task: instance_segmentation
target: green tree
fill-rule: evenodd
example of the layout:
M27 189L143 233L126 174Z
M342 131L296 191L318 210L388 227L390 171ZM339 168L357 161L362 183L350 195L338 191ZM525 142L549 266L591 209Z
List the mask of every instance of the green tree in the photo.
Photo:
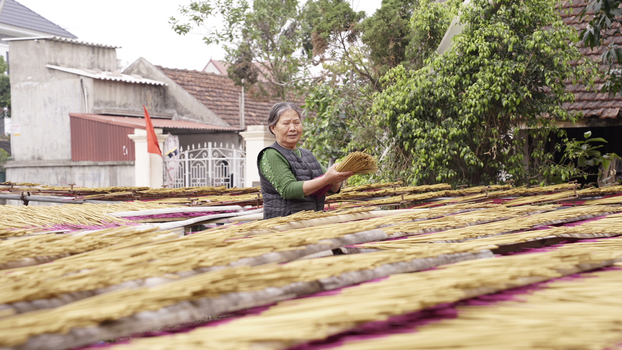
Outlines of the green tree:
M365 16L363 11L355 12L346 0L309 0L306 5L305 14L307 33L311 50L310 54L315 63L322 64L326 78L321 83L330 80L341 82L354 74L374 83L378 80L365 58L365 54L361 52L359 41L361 31L356 27Z
M588 131L583 134L585 140L567 139L562 143L555 144L557 150L561 155L560 161L552 166L551 170L551 174L557 182L561 182L581 178L586 179L591 175L601 175L601 171L608 169L611 162L614 158L620 158L614 153L609 153L603 154L598 150L605 145L594 143L608 143L605 139L599 137L591 138L592 132ZM600 166L597 174L594 169Z
M532 0L526 1L500 0L493 4L484 0L475 0L462 10L461 20L465 27L462 34L454 38L453 48L443 55L435 58L425 67L416 71L408 71L401 66L394 69L382 79L388 87L376 96L372 110L378 128L387 127L381 143L376 145L376 153L381 156L382 173L386 180L402 179L414 184L442 182L478 184L496 182L503 176L525 183L546 181L546 176L551 174L553 155L546 149L550 136L557 132L554 120L573 120L574 116L562 108L562 104L573 100L574 95L566 90L565 82L581 80L588 82L595 68L587 63L571 64L583 58L575 45L578 40L577 34L562 22L553 0ZM518 137L521 129L527 137Z
M0 170L3 170L4 168L4 164L10 159L10 155L3 149L0 149Z
M11 101L10 94L10 77L6 74L8 70L8 65L4 59L4 57L0 56L0 108L2 109L7 108L7 116L11 117L10 116Z
M432 0L419 0L419 6L415 8L410 22L413 32L413 36L409 44L409 49L407 59L403 65L409 69L417 69L422 68L425 64L426 60L435 55L436 51L448 28L452 20L458 13L458 9L462 1L460 0L449 0L444 2L440 2Z
M196 27L205 27L211 23L223 22L221 27L209 28L209 33L203 38L206 44L220 44L226 51L226 61L232 64L228 70L229 76L239 84L271 96L277 96L282 99L288 99L288 93L297 89L306 76L307 56L303 43L304 32L301 18L302 10L296 0L254 0L251 5L247 0L206 0L202 1L194 1L180 9L183 20L171 16L170 23L178 34L186 34Z
M592 49L603 47L606 39L621 35L620 26L622 23L622 0L588 0L588 5L579 13L579 18L583 19L588 13L593 14L592 18L589 23L581 33L581 38L584 43ZM622 64L622 48L618 45L617 40L610 40L605 48L601 57L602 61L606 68L605 73L605 83L600 90L614 95L622 90L622 72L620 68Z
M386 73L387 70L395 67L406 60L408 48L414 34L410 24L410 20L413 14L416 5L418 5L419 0L385 0L380 8L370 17L361 22L358 28L364 33L361 38L362 42L370 48L370 60L381 73Z
M384 0L380 9L372 17L364 18L363 14L354 12L347 1L339 0L319 0L307 9L314 12L309 17L314 56L323 63L326 71L324 79L311 86L306 101L306 107L315 112L316 118L305 121L305 134L304 145L326 159L336 159L353 150L382 151L382 138L386 131L386 126L375 124L374 115L367 113L373 102L373 94L383 89L380 79L386 71L400 64L411 68L423 66L423 62L432 55L457 9L456 1L440 3L423 0L419 2L411 0Z

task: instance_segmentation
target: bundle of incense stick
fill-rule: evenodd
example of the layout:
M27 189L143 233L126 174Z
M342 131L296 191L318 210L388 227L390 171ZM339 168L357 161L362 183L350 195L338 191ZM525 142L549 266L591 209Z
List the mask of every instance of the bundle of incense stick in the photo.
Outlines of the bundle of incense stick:
M360 151L356 151L347 155L342 162L338 163L334 170L341 172L352 172L356 175L357 174L369 174L377 172L378 168L377 167L375 158L368 154ZM313 193L313 196L319 197L327 193L331 186L329 185Z
M239 318L210 327L200 327L190 332L165 337L137 339L113 348L119 350L190 349L290 349L297 344L323 339L366 323L386 320L391 317L423 310L427 308L534 283L612 264L614 260L620 258L621 239L610 239L602 242L577 243L554 251L486 259L469 260L450 265L443 268L415 273L393 275L386 279L345 289L339 293L281 302L258 314ZM21 325L19 331L25 338L35 336L29 330L35 328L21 320L18 324L15 317L12 324L5 320L7 339L9 334L15 338L16 324ZM603 295L581 298L574 295L572 301L597 299L606 304L609 298L615 298L616 286ZM38 325L45 322L42 314L37 321L32 315L22 315ZM539 324L533 321L514 326L520 327L532 324L535 333ZM523 308L524 313L537 314L536 309ZM603 314L600 308L591 316L598 317ZM577 328L575 323L568 327L569 331ZM89 310L84 314L93 315L98 314ZM608 318L611 325L619 321ZM565 298L565 294L557 293L558 298ZM400 348L414 348L417 343L412 346L407 345ZM386 349L381 344L373 349ZM489 319L495 321L494 315L489 314ZM572 303L564 307L572 310ZM619 328L610 328L619 334ZM179 294L169 292L167 296ZM429 345L428 350L436 348ZM544 318L549 314L541 313ZM543 337L552 333L548 331ZM529 348L530 343L522 349ZM61 321L60 326L67 324Z
M364 174L375 173L378 169L376 164L376 160L370 155L363 152L357 151L347 155L342 162L337 165L335 169L340 172L345 172L350 171L356 174Z
M335 343L321 345L332 349L347 350L392 349L445 349L458 348L463 350L510 349L528 348L532 344L539 349L562 349L571 346L577 349L620 349L620 316L622 312L622 301L614 296L617 290L622 287L622 270L616 269L603 271L583 274L550 282L533 287L528 291L510 291L458 307L447 313L454 316L434 319L426 325L408 328L403 326L389 331L391 335L384 337L375 328L373 340L368 337L349 338L344 342L337 339ZM576 326L577 322L587 325L577 332ZM329 345L345 343L335 347Z

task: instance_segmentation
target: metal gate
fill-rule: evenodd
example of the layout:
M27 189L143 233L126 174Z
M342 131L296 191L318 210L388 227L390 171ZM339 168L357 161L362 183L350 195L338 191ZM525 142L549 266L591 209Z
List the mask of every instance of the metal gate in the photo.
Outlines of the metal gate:
M233 145L225 144L226 145L207 142L203 147L192 145L185 152L181 146L174 156L165 157L164 168L164 185L168 188L192 187L197 186L213 186L244 187L244 179L246 154L242 147L237 148Z

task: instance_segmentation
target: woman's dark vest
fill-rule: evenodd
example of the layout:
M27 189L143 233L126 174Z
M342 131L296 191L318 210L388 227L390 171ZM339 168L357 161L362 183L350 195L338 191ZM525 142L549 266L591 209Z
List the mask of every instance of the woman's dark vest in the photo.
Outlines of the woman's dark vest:
M325 195L317 198L310 196L300 200L284 199L265 176L259 171L263 201L263 213L264 219L285 216L298 212L307 210L324 211ZM300 158L291 150L281 146L276 142L261 151L258 156L257 163L258 169L260 169L260 160L265 150L269 148L276 149L289 162L290 168L295 177L299 181L307 181L323 175L323 172L320 164L314 155L306 149L298 148L302 154Z

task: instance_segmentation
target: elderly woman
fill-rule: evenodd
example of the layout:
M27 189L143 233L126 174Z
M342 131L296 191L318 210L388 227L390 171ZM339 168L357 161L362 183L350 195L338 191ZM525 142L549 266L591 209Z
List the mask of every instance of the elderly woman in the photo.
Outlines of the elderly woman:
M271 108L268 121L269 128L276 138L276 142L265 148L259 153L257 161L261 182L261 187L264 205L264 219L289 215L300 211L309 210L321 211L324 209L325 195L322 190L330 185L330 191L335 192L339 191L342 182L354 174L350 172L337 172L334 165L325 171L316 158L310 151L296 147L302 135L302 123L300 110L292 103L282 102L276 104Z

